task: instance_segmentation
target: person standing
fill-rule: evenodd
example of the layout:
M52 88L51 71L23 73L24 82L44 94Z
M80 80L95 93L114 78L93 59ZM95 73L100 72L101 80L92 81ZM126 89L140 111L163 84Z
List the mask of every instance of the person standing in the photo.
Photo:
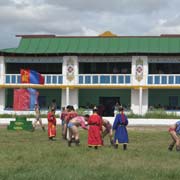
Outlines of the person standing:
M118 102L117 101L114 107L114 116L116 116L119 112L120 103Z
M102 135L102 120L101 116L98 115L98 110L95 106L93 109L93 114L91 115L90 116L88 120L89 129L88 130L88 146L90 147L94 147L96 149L100 146L104 145L103 144Z
M52 107L55 111L56 112L57 107L56 100L54 98L51 102L51 105L49 107L49 111L51 111Z
M127 149L127 145L129 140L128 139L128 134L126 126L128 125L128 119L126 115L124 114L124 110L122 106L119 107L119 112L116 116L113 124L113 130L115 130L114 141L114 146L117 150L118 146L118 144L123 144L123 150L126 150Z
M48 134L49 140L54 140L54 137L56 137L56 124L55 109L53 108L50 109L52 110L48 113L47 117L48 121Z
M168 147L168 150L172 151L174 146L176 145L176 151L180 151L180 140L178 136L180 135L180 121L177 121L176 123L169 128L169 132L171 136L172 140L172 141Z
M34 108L35 112L35 120L33 124L33 131L34 131L38 122L39 122L40 125L43 131L45 131L45 127L43 126L42 121L40 117L40 108L38 104L35 104L35 110Z

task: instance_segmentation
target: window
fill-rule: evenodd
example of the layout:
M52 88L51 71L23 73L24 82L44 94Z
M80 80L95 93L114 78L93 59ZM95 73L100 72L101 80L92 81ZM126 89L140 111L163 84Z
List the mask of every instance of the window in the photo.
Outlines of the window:
M169 103L170 109L176 109L178 106L178 96L169 96Z

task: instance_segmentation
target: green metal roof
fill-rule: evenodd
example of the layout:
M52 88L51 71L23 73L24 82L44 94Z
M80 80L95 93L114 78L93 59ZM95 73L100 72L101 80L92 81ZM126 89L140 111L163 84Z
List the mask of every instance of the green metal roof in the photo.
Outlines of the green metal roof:
M155 36L153 37L149 36L143 37L145 36L134 37L136 36L126 37L121 36L109 37L67 37L49 36L51 37L45 36L46 37L40 36L22 36L21 40L17 48L12 48L8 49L0 50L1 53L24 54L82 54L118 54L141 53L149 53L147 54L156 53L161 54L166 53L175 54L180 53L180 36Z

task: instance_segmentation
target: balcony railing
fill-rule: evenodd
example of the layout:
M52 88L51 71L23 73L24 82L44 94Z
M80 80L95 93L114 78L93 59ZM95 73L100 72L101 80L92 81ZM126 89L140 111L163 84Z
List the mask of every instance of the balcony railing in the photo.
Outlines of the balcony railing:
M148 75L148 81L147 79L148 85L180 85L180 74L150 74L152 75Z
M131 82L131 75L129 74L124 75L104 74L106 75L98 74L82 74L78 75L78 81L77 83L73 82L76 84L130 84ZM43 74L43 75L45 78L45 84L63 84L63 75L56 74L46 75L48 74ZM21 83L20 74L6 74L5 77L5 83L12 84L19 84Z
M45 75L43 75L45 79L45 84L62 84L63 82L63 76L60 74L61 75L57 74L50 74L52 75L47 74ZM12 84L20 84L21 82L20 76L22 75L19 74L6 74L5 77L5 83Z
M102 74L104 75L100 74L80 74L79 77L79 84L131 84L131 75L129 74L116 74L118 75L112 74Z
M78 78L73 78L75 79L73 83L73 84L77 84L84 85L82 84L88 85L92 85L99 84L97 85L106 84L110 84L129 85L134 85L132 81L132 75L130 74L80 74L79 73ZM147 84L142 84L145 85L180 85L180 74L149 74L147 77ZM55 84L53 85L59 84L63 84L63 75L61 74L43 74L43 75L45 78L45 84ZM20 74L6 74L5 77L5 83L8 84L20 84L21 82L20 78Z

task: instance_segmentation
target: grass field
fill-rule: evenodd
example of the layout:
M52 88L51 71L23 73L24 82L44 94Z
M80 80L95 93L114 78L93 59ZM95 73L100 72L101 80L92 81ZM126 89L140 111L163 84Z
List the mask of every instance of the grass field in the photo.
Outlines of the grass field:
M39 129L34 132L20 131L9 131L4 128L0 128L0 180L55 180L53 179L62 180L87 180L85 179L97 180L101 179L108 180L112 179L114 180L118 179L123 180L150 180L158 179L167 180L171 179L176 180L180 180L180 153L174 151L170 152L166 149L171 139L167 131L167 127L155 128L156 127L146 128L128 128L130 141L127 151L123 151L121 146L117 150L109 146L108 136L105 139L105 146L97 150L87 147L87 131L80 131L81 135L81 143L80 147L68 147L66 141L62 140L61 137L60 127L58 126L57 141L51 142L47 140L47 133Z

